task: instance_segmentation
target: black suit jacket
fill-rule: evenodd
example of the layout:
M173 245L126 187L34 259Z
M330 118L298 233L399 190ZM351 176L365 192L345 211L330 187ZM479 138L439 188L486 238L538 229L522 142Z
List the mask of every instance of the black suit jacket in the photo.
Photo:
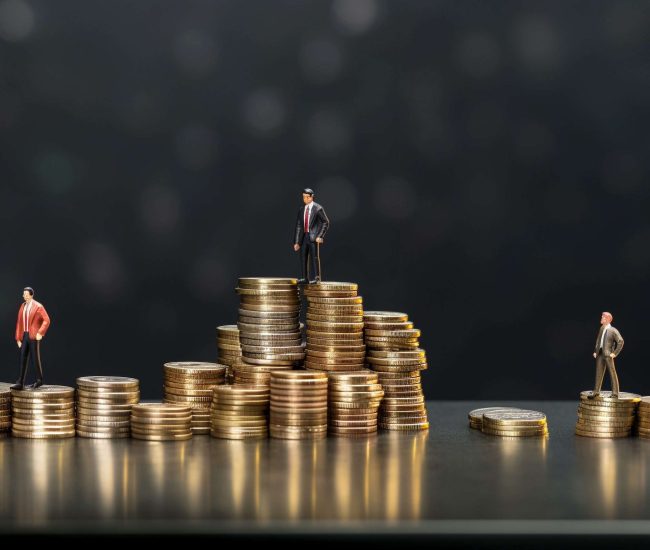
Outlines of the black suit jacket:
M329 228L330 222L323 208L320 204L313 202L309 223L309 233L310 239L313 243L318 238L323 238ZM302 242L304 234L304 217L306 204L299 209L296 223L294 239L294 244L299 244Z

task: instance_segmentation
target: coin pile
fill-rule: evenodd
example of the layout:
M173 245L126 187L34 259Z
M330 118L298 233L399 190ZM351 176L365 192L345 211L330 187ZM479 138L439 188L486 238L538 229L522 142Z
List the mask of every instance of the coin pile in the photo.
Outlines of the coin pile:
M217 327L217 343L218 355L217 360L219 364L226 365L226 384L233 384L233 377L232 366L235 361L242 356L239 338L239 328L235 325L223 325Z
M300 366L305 358L299 319L300 311L300 299L297 279L285 278L259 278L240 278L236 290L240 297L238 325L242 357L233 364L235 383L260 385L268 387L271 372L278 370L288 370L295 366Z
M12 400L12 436L21 438L42 439L69 438L75 436L74 388L66 386L50 385L44 385L35 389L11 390Z
M270 399L270 389L262 387L239 385L225 385L215 387L211 410L212 429L211 433L212 437L227 439L256 439L268 437L268 414Z
M641 397L638 407L637 413L636 434L641 438L650 439L650 396Z
M184 441L192 438L192 411L191 406L160 403L141 403L133 406L131 413L131 433L133 438L150 441Z
M10 384L6 383L0 383L0 437L5 437L10 432L11 426L11 395Z
M225 384L226 366L215 363L197 362L171 362L164 364L164 395L163 402L178 405L185 405L191 407L192 413L192 430L195 435L204 434L209 434L211 425L210 416L210 408L213 396L213 387Z
M429 429L429 425L421 383L420 371L427 368L426 352L419 348L420 331L414 328L406 313L379 311L365 311L364 316L364 329L366 348L366 359L368 366L379 374L379 381L385 392L380 408L379 419L379 427L383 429L404 431Z
M87 376L77 378L77 415L76 430L78 436L97 439L124 438L130 437L130 418L132 406L138 403L140 398L139 381L134 378L114 376Z
M329 433L337 436L362 437L376 433L378 425L378 411L384 392L378 381L378 374L366 369L358 371L346 372L328 372L328 413Z
M510 407L486 407L472 410L468 413L469 425L471 429L481 430L483 425L483 415L488 412L500 411L509 412L514 411L518 411L521 409Z
M503 437L525 437L548 436L548 429L546 416L543 412L519 409L510 410L498 409L489 411L483 412L482 426L481 431L486 434L495 435Z
M319 439L326 438L328 423L327 415L328 385L327 373L323 372L300 370L276 371L271 373L270 390L270 434L272 438L289 439Z
M576 434L584 437L601 438L617 438L630 436L635 419L636 410L641 399L640 395L620 391L618 398L611 398L611 391L603 391L598 396L590 398L592 391L583 391L580 395L580 403L578 409L578 418L576 426Z
M307 336L305 368L323 371L348 371L364 369L365 348L363 337L363 298L357 295L358 285L354 283L340 282L322 282L305 286L303 291L308 301L306 318Z

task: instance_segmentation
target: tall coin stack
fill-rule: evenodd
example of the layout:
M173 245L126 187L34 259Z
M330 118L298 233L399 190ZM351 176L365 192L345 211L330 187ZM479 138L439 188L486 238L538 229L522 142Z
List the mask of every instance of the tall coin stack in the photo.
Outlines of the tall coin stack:
M305 367L312 370L329 371L350 371L364 369L365 349L363 338L363 298L358 295L358 285L354 283L340 282L321 282L304 286L303 292L308 301L306 321L307 329L307 337Z
M580 403L578 409L578 418L575 433L580 436L596 438L618 438L630 436L633 428L637 408L641 400L640 395L620 391L618 398L611 398L611 391L602 391L597 397L592 397L592 391L583 391L580 395Z
M415 329L404 312L365 311L364 316L364 326L365 342L367 347L366 360L370 368L378 372L380 381L385 393L380 407L379 427L383 429L404 431L428 429L429 427L421 383L420 371L427 368L426 352L419 348L420 331Z
M141 403L133 406L131 414L131 432L133 438L150 441L184 441L192 438L192 410L190 406L156 403Z
M270 389L262 387L237 385L227 385L214 387L214 394L211 411L212 425L211 435L216 438L231 439L256 439L268 437L268 415L270 396Z
M270 390L270 434L272 438L289 439L321 439L327 437L328 419L327 420L328 382L327 373L301 370L275 371L271 373Z
M640 438L650 439L650 396L646 396L641 398L639 403L637 412L636 433Z
M504 409L487 411L483 413L481 432L502 437L543 437L548 435L547 419L545 414L537 411L523 410L505 410Z
M6 437L10 431L11 427L11 395L10 384L6 383L0 383L0 437Z
M235 325L223 325L217 327L217 341L218 355L217 360L219 364L226 365L226 384L233 384L233 376L232 367L234 362L241 357L241 348L239 338L239 328Z
M333 435L352 437L362 437L371 435L377 432L378 420L378 411L384 392L378 381L378 374L369 370L365 369L360 371L346 372L330 372L328 376L328 397L329 433Z
M211 425L210 416L210 408L213 396L212 389L216 386L225 384L226 366L215 363L197 362L171 362L164 364L164 395L163 402L178 405L185 405L191 407L192 413L192 430L195 435L204 434L209 434Z
M300 299L297 279L285 278L240 278L236 290L240 297L238 326L242 357L233 364L235 383L254 384L268 387L271 373L278 370L288 370L295 366L300 366L305 358L299 319L300 311Z
M43 385L36 389L11 390L12 398L12 437L36 439L52 439L75 437L74 388L65 386L51 385Z
M130 419L132 406L138 403L140 398L139 381L135 378L112 376L87 376L77 378L77 415L76 430L78 436L99 439L122 438L130 437Z

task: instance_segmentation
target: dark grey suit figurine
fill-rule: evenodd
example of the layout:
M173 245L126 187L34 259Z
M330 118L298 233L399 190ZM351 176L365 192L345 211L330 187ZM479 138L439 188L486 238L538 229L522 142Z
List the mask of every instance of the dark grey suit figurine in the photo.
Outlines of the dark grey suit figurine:
M611 325L613 318L612 314L608 312L603 312L601 316L601 326L596 341L593 356L596 360L596 376L594 389L590 398L596 397L600 393L606 368L608 369L612 387L612 397L618 397L620 391L618 378L615 367L614 360L620 353L623 348L624 341L618 330Z
M325 235L329 228L330 222L322 206L313 201L314 192L311 188L303 189L302 195L304 204L299 210L296 222L293 247L296 252L300 251L302 274L301 283L315 283L321 280L319 247Z

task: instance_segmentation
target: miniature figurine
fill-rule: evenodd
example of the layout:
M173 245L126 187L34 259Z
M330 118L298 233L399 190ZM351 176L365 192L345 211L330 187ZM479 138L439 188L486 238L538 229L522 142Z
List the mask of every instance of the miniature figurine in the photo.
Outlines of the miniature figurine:
M49 328L50 319L43 305L33 299L34 291L32 287L25 287L23 293L24 303L20 306L17 320L15 337L20 353L20 377L12 387L14 389L24 389L28 361L36 362L37 376L36 383L27 387L35 389L43 385L43 372L40 351L40 342Z
M328 230L330 222L322 206L313 200L314 194L313 189L305 188L302 194L304 205L299 210L295 230L294 251L300 251L302 271L302 277L298 282L303 283L315 283L321 281L320 254L320 246L323 242L323 238Z
M624 340L618 330L611 325L613 318L612 314L608 312L602 312L600 322L601 326L597 337L593 356L596 360L596 373L595 386L593 392L587 397L592 398L599 396L602 385L606 366L608 370L612 386L612 397L617 398L620 390L619 383L615 367L614 360L621 352L624 344Z

